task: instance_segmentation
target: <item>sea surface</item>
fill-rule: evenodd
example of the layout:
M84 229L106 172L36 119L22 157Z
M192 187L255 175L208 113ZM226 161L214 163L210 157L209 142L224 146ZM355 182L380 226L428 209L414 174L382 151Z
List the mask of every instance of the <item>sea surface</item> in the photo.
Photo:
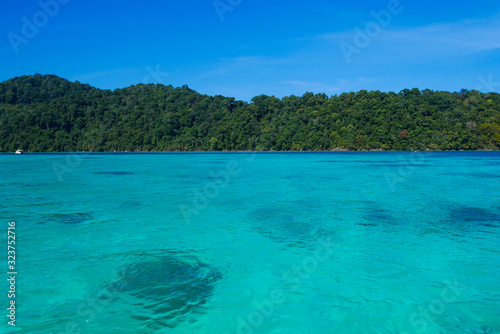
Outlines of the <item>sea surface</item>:
M2 265L0 305L2 333L212 333L216 334L287 333L500 333L500 152L383 152L275 153L236 153L96 154L0 154L0 201ZM8 325L7 223L15 221L16 249L16 327Z

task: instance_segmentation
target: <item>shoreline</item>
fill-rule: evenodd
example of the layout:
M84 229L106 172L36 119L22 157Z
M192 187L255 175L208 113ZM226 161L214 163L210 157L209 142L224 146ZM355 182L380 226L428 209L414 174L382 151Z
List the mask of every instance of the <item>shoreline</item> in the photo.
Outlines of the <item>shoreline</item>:
M361 150L333 149L335 150L323 151L325 150L317 151L250 151L252 150L244 151L104 151L100 152L92 151L74 151L52 152L25 152L22 154L17 154L14 152L0 152L0 155L21 155L44 154L181 154L196 153L200 154L241 153L260 153L264 154L281 153L302 153L306 154L317 153L373 153L378 152L382 153L395 152L408 152L412 153L429 152L500 152L500 150L488 150L484 149L478 150L432 150L428 149L424 150L385 150L379 149Z

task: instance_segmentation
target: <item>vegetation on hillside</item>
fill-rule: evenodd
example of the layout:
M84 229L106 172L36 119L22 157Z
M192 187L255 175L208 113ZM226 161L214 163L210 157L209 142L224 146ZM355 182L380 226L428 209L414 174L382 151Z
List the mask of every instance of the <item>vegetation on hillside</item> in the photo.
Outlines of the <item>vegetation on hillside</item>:
M308 92L301 96L290 96L279 99L273 96L260 95L253 98L251 104L230 97L202 95L186 86L176 88L157 84L142 84L112 91L99 89L77 82L70 82L57 76L37 75L19 77L0 83L0 152L10 152L20 149L33 152L92 151L158 151L285 150L332 150L336 149L359 150L379 149L386 150L471 150L500 148L500 94L463 90L458 92L406 89L398 93L362 90L333 96Z

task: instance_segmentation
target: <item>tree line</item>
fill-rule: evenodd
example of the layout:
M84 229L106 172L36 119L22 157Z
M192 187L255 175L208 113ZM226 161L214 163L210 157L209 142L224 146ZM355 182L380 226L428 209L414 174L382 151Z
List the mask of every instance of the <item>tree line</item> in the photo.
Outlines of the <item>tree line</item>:
M463 89L458 92L406 89L398 93L362 90L331 96L307 92L301 96L291 95L280 99L273 96L262 95L254 97L250 103L219 95L211 96L200 94L186 86L176 87L158 84L139 84L122 89L102 90L77 82L72 82L56 76L37 74L13 78L0 84L0 152L12 152L19 149L31 152L60 152L79 151L92 152L115 151L241 151L249 150L266 151L363 150L496 150L500 148L500 94Z

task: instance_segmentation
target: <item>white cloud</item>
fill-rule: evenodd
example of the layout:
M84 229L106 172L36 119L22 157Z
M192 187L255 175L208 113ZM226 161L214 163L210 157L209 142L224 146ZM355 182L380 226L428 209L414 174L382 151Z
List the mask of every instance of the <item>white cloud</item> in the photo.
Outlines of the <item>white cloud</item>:
M314 40L332 42L340 47L340 43L346 43L359 49L360 53L354 53L352 57L354 59L368 55L383 55L385 61L396 58L408 60L412 59L420 63L437 59L448 59L454 57L468 55L500 48L500 20L497 16L482 20L472 20L450 23L441 23L409 28L393 28L389 26L378 34L370 38L368 45L356 45L354 39L356 35L354 28L346 31L318 36Z
M239 72L247 72L249 69L254 74L261 72L265 72L269 67L282 65L290 62L290 60L276 58L272 57L256 56L241 56L241 57L221 59L210 66L213 68L206 71L196 78L194 81L205 79L208 77L227 76L233 76Z
M88 73L78 74L72 76L77 80L85 82L89 81L102 80L106 80L113 77L115 78L118 77L134 75L135 76L140 71L137 69L118 69L114 70L102 71L97 71ZM144 69L144 73L146 73L145 71Z
M332 94L341 93L345 91L349 91L354 89L359 90L363 89L367 84L372 83L377 81L376 79L372 78L357 77L352 79L346 78L337 79L336 82L330 83L326 82L314 81L290 80L281 81L277 84L284 85L295 91L299 91L302 93L306 91L317 93L321 93Z

